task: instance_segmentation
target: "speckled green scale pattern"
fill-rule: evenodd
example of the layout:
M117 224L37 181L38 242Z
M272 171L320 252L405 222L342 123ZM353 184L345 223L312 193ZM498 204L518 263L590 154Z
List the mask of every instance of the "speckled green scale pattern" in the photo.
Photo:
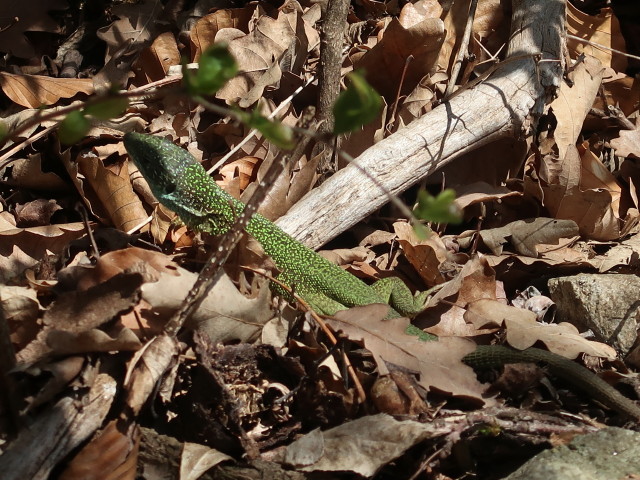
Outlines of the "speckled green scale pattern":
M424 303L424 296L413 297L407 287L398 279L386 279L376 287L371 287L292 238L263 216L255 214L246 229L261 245L282 272L279 279L292 288L316 309L322 313L331 314L347 307L377 303L391 303L392 309L389 316L413 315L419 311ZM188 225L194 229L214 234L225 233L244 208L244 204L235 199L219 187L207 174L203 167L187 152L165 139L137 133L127 133L124 138L124 144L129 154L149 184L158 201L173 211Z

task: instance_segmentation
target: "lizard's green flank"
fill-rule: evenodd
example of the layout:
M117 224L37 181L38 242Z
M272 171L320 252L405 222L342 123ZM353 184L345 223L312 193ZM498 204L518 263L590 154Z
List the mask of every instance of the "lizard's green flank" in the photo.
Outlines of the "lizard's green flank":
M395 309L389 316L414 315L419 312L424 302L424 295L415 298L404 284L398 279L385 279L374 286L370 286L296 241L263 216L257 214L252 217L246 231L256 239L282 272L278 279L294 290L316 309L325 314L333 314L337 311L348 307L378 303L390 303ZM165 139L136 133L127 133L124 138L125 147L147 181L157 199L164 205L175 212L186 224L197 230L214 234L224 234L244 208L244 204L234 198L219 187L207 174L203 167L187 152Z

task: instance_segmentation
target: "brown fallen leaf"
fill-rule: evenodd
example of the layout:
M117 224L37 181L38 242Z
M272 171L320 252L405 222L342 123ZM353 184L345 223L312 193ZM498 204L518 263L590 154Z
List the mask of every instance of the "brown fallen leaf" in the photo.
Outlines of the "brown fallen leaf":
M599 48L571 38L567 38L567 46L573 59L581 53L588 54L600 60L604 66L610 67L619 72L625 72L628 62L624 55L615 51L626 51L624 38L621 33L619 21L616 16L610 8L605 8L597 15L588 15L578 9L571 2L567 6L567 32L573 35L605 47Z
M134 424L125 425L123 420L112 420L86 445L76 454L59 476L59 480L122 480L135 478L140 438L140 432L138 426Z
M8 280L21 274L27 269L34 266L50 252L56 254L62 252L72 240L79 238L85 234L85 225L81 223L62 224L27 228L17 228L0 221L0 282Z
M482 397L485 387L479 383L473 370L461 362L461 358L475 349L475 344L467 339L452 337L441 338L437 341L420 341L418 337L404 333L410 322L407 318L384 319L389 307L385 305L369 305L339 312L332 318L325 320L332 328L345 334L350 340L360 343L372 353L381 375L389 373L384 362L390 362L420 374L419 383L427 390L435 390L455 396L463 396L485 401Z
M444 244L435 232L431 232L428 238L420 240L415 233L411 225L405 222L396 222L393 226L399 242L407 259L418 273L427 286L431 287L443 283L446 279L441 271L446 269L442 266L449 260L449 254Z
M498 228L483 230L478 232L483 242L496 255L502 254L502 246L510 239L511 243L519 254L532 257L538 257L537 244L553 244L557 245L560 238L574 237L579 234L578 225L572 220L560 220L552 218L539 217L534 219L519 220Z
M17 368L23 369L38 361L48 358L54 352L47 342L48 335L55 330L74 333L84 332L98 327L110 321L119 314L130 309L139 302L139 288L142 282L142 276L138 274L120 274L103 283L83 292L74 291L61 294L46 312L43 319L44 327L34 340L16 354Z
M43 105L52 105L58 102L62 98L71 98L81 93L88 95L94 93L93 83L91 79L59 78L30 75L17 75L4 72L0 72L0 87L7 96L14 102L19 105L29 108L37 108Z
M532 346L539 341L543 342L549 350L572 360L582 353L612 359L616 359L616 353L614 349L605 344L589 340L580 335L577 329L572 325L567 323L553 324L542 324L538 322L536 314L531 311L511 306L489 299L483 299L469 304L464 318L478 328L490 326L504 326L506 331L506 341L515 348L523 350Z

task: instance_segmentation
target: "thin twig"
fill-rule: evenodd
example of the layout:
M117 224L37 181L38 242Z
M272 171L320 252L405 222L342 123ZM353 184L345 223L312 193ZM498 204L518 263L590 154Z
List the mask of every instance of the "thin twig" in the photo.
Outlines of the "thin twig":
M468 14L467 21L456 59L454 63L447 87L444 95L446 99L453 92L462 64L468 53L468 47L473 25L473 23L477 6L478 0L471 0Z
M640 61L640 56L638 56L626 53L619 50L596 43L567 33L566 37L575 40L579 42L588 44L597 48L604 51L610 51L622 55L626 57L635 59Z

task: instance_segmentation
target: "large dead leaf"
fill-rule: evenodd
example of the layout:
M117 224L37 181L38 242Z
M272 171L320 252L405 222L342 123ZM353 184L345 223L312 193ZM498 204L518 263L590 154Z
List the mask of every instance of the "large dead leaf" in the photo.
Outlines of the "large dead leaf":
M384 362L390 362L420 374L419 383L427 390L435 390L456 396L464 396L482 400L482 394L485 389L477 380L474 372L461 361L464 356L475 349L475 343L462 338L450 337L441 338L437 341L420 341L418 337L404 333L410 323L407 318L384 319L389 307L385 305L370 305L339 312L332 318L325 320L334 330L343 332L349 339L363 344L373 355L382 376L388 372Z
M188 327L206 333L213 343L233 341L249 342L256 339L265 323L272 317L270 306L269 289L264 287L257 298L248 298L240 293L228 277L224 275L216 284L199 307L190 318ZM189 290L198 276L179 267L176 274L161 274L157 282L145 284L142 290L143 299L150 304L154 312L155 320L166 319L181 306Z
M506 338L508 343L516 349L523 350L532 346L539 341L543 342L549 350L572 360L582 353L612 359L616 359L616 353L614 349L605 344L588 340L581 335L573 325L567 323L555 324L543 324L536 321L536 314L531 311L511 306L489 299L483 299L469 304L464 318L479 328L483 328L487 326L504 326L506 330Z
M372 477L382 467L401 455L409 448L426 439L447 434L448 430L431 423L422 423L409 420L399 422L389 415L380 414L364 417L325 431L315 430L292 443L288 446L285 455L285 462L300 471L312 472L319 471L325 472L338 471L354 472L366 478Z
M90 94L94 93L93 83L91 79L59 78L30 75L17 75L4 72L0 72L0 86L5 94L14 102L19 105L29 108L38 108L44 105L52 105L58 102L62 98L71 98L79 93Z

